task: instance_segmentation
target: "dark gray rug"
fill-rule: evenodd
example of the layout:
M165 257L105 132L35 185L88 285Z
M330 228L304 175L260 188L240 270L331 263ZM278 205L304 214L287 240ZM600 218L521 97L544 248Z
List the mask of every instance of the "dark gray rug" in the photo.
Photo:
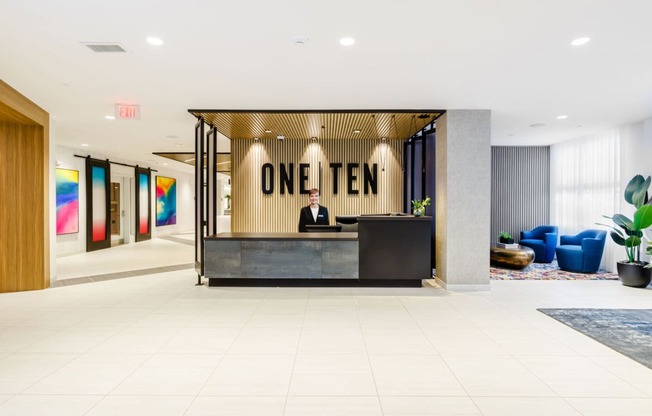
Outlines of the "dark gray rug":
M538 310L626 356L652 369L652 309L538 309Z

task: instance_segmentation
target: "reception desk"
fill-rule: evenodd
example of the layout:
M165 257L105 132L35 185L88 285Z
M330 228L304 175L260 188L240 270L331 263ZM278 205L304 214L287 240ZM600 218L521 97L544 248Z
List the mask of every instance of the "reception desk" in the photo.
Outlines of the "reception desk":
M205 276L210 279L342 279L358 279L358 242L356 233L221 233L205 239Z
M222 233L205 238L205 275L209 280L209 286L224 285L269 285L280 284L315 285L421 286L421 279L431 278L432 270L430 266L431 244L431 217L396 216L365 216L358 218L358 233L343 232L337 233Z

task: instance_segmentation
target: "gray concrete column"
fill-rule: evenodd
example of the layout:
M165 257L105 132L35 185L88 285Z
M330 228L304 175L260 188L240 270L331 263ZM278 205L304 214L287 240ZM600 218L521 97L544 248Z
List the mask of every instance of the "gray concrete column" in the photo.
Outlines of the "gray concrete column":
M435 200L436 216L436 237L435 241L436 259L436 273L438 283L448 290L489 290L489 266L491 193L491 110L449 110L436 121L436 196Z

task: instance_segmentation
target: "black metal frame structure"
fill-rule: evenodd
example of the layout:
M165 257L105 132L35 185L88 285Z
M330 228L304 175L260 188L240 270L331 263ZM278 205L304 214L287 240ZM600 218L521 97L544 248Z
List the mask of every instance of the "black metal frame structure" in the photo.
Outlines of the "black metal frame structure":
M405 212L412 212L411 200L424 199L428 196L431 198L431 205L426 207L425 215L433 218L432 227L432 247L435 247L434 239L435 233L435 204L436 184L435 180L436 176L435 168L436 164L436 128L434 123L431 123L404 143L404 208ZM435 253L433 249L431 259L431 264L434 269L435 266Z
M201 285L204 274L204 238L217 233L216 215L217 203L217 180L216 153L218 128L204 120L205 114L220 113L264 113L268 114L285 113L402 113L410 112L431 113L438 113L433 120L405 143L404 152L404 188L403 203L406 212L411 212L411 199L415 199L414 180L414 140L424 140L418 136L432 133L432 181L427 182L433 186L431 197L434 201L434 124L437 118L446 112L442 110L272 110L196 110L190 109L189 112L198 118L195 127L195 266L195 270L198 276L197 285ZM422 200L422 196L431 191L426 189L426 180L421 180L420 190L417 198ZM426 159L425 146L420 154L420 165L425 167L430 161ZM434 216L434 206L429 206L425 215ZM421 177L425 179L426 170L422 169ZM205 126L209 126L209 132L205 131ZM320 185L321 183L321 162L320 164ZM433 268L434 266L434 252L433 254Z
M195 270L198 275L197 285L202 285L201 278L204 274L204 239L205 235L204 220L204 171L205 169L203 156L204 152L204 121L200 118L195 125Z

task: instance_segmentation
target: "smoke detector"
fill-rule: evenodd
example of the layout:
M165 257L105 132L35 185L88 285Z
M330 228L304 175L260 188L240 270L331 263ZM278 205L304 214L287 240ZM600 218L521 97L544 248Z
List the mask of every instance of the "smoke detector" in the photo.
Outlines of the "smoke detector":
M302 34L294 35L292 39L295 45L300 47L304 46L307 42L308 41L308 37L307 36Z

